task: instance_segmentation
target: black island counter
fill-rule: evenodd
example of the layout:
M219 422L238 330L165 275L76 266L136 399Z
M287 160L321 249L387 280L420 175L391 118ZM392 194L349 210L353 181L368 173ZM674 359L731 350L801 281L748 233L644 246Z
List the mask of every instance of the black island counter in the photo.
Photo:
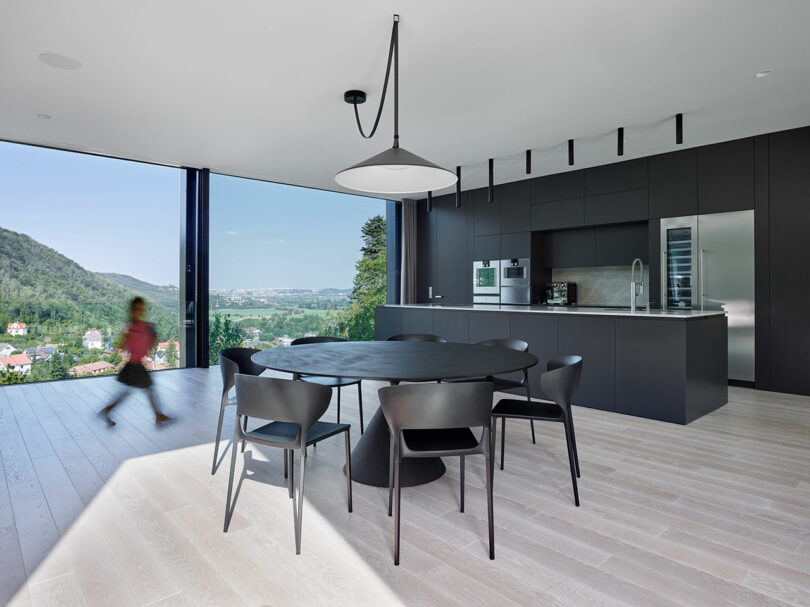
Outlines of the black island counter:
M582 380L573 404L663 421L686 424L726 404L728 399L727 319L723 311L639 310L635 312L613 308L475 305L443 305L416 304L377 306L375 314L375 339L382 340L399 333L433 333L455 343L475 343L487 339L506 338L521 339L529 343L529 350L540 362L529 371L533 398L544 398L539 380L548 360L562 355L577 354L584 357Z

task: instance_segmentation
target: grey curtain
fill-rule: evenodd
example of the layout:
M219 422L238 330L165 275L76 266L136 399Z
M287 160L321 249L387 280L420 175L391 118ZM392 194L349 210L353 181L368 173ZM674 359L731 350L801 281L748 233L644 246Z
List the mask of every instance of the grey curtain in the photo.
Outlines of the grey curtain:
M407 304L416 303L417 242L417 201L405 199L402 203L402 244L401 293L401 304Z

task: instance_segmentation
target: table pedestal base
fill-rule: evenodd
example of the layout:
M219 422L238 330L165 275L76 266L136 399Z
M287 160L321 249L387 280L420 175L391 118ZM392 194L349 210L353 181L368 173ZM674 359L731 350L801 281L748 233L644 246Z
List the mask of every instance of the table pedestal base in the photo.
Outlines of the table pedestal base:
M351 454L352 480L362 484L380 487L389 487L390 432L381 409L378 409L366 427L365 431ZM436 480L443 475L446 469L440 458L409 458L402 461L400 468L400 485L404 487L420 485Z

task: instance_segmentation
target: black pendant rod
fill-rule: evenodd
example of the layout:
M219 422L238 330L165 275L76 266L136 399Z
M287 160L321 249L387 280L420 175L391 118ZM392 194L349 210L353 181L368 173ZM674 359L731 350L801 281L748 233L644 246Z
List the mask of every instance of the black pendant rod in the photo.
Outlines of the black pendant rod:
M526 174L531 174L532 167L531 166L531 149L527 149L525 155L526 153Z
M432 195L432 191L428 191L427 194L427 211L429 214L432 210L432 201L433 203Z
M619 127L617 131L617 156L624 156L624 127Z
M574 140L569 138L568 143L568 163L569 167L574 165Z
M455 204L456 208L460 208L461 204L461 166L457 166L456 169L457 180L456 185L456 200Z
M394 83L395 106L394 115L394 147L398 147L398 34L398 29L399 15L395 14L393 24L385 77L383 85L380 103L373 126L369 134L365 134L360 120L357 101L352 101L357 125L360 133L363 138L369 139L373 137L379 125L385 102L390 75L392 62L395 58ZM364 95L360 103L366 100Z
M488 162L488 202L493 204L494 200L494 159L490 158Z
M676 144L683 144L683 114L679 112L676 116Z

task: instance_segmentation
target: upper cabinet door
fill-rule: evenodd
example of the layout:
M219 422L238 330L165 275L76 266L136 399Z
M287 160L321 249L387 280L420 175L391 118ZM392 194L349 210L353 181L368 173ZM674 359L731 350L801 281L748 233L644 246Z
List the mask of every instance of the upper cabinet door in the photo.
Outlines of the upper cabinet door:
M490 203L488 200L487 188L480 188L465 193L472 204L474 215L474 236L479 236L500 234L501 230L500 219L501 202L498 196L495 197L494 202Z
M500 227L502 234L521 232L529 229L531 222L531 184L529 180L524 180L495 186L495 199L500 203L501 223Z
M434 198L434 211L436 215L435 280L432 303L443 304L468 304L472 281L472 268L468 253L468 212L470 205L462 203L461 208L455 208L455 195Z
M647 158L633 160L585 169L584 174L584 195L588 196L618 192L628 190L635 190L647 187Z
M532 206L532 214L531 229L536 231L580 227L584 225L584 207L582 197L577 199L565 200L534 204Z
M698 148L698 209L701 214L754 209L754 138L747 138Z
M578 170L569 172L550 175L536 178L530 180L531 188L531 199L532 203L549 202L570 199L582 197L584 193L583 184L583 171Z
M584 197L584 225L602 225L640 221L648 220L648 189L631 190Z
M649 159L649 211L651 219L696 215L698 211L698 188L697 183L698 161L698 153L696 149L691 149L654 156Z

